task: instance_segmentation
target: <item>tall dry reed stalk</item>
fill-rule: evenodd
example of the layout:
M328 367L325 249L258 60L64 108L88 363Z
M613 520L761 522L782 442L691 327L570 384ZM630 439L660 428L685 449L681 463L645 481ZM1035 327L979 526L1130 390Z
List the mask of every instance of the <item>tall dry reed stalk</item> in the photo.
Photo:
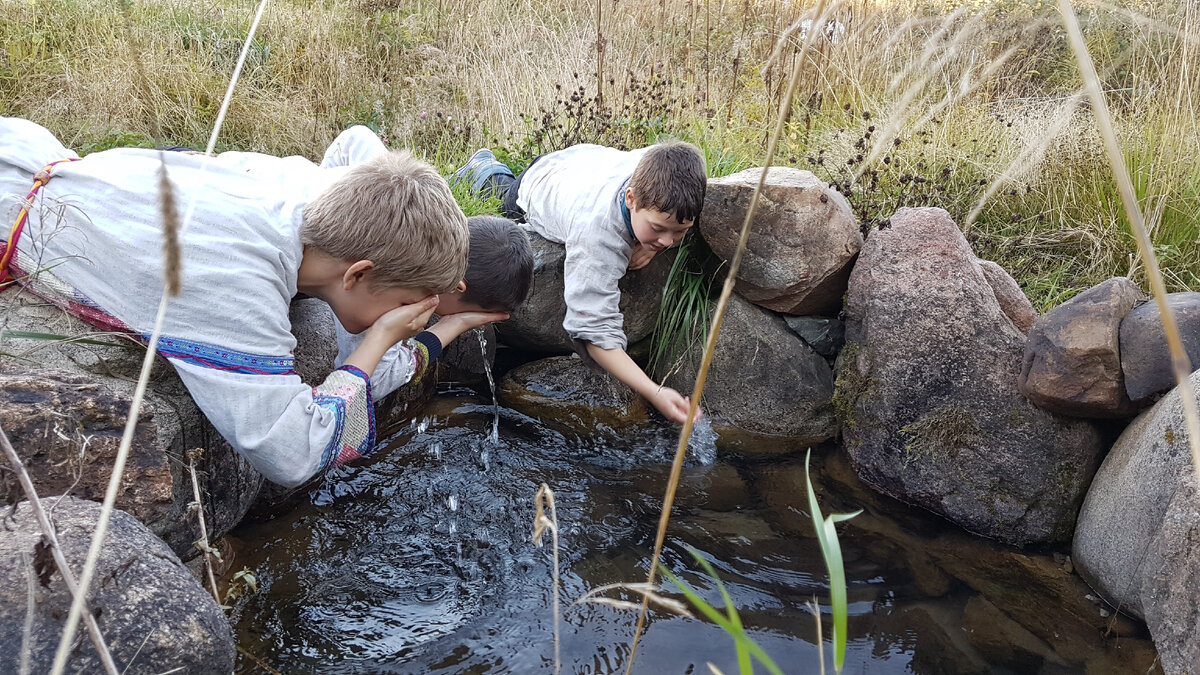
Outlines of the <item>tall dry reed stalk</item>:
M780 103L780 111L768 145L759 179L752 194L722 290L712 318L712 324L705 346L692 394L687 418L681 430L665 492L646 584L654 584L674 500L679 484L683 463L686 456L691 431L695 420L724 316L729 302L740 266L759 199L775 154L776 147L790 113L792 101L805 58L818 31L810 30L798 56L794 61L788 85ZM645 624L647 603L644 599L637 621L626 672L631 674L636 658L638 644ZM821 25L828 19L827 0L820 0L812 13L813 25Z
M75 596L59 642L52 668L51 675L61 675L66 666L79 621L105 537L125 467L156 352L171 294L164 288L133 397L123 434L114 463L100 513L87 555L79 583L80 593ZM212 130L201 167L200 176L205 173L238 79L268 1L261 0L233 73ZM192 196L179 231L185 231L194 213L198 195L197 190ZM171 277L178 274L178 270L167 270L164 284L168 283ZM178 253L168 255L168 259L179 259ZM171 225L164 223L165 230L175 229Z
M1111 168L1119 190L1126 217L1135 236L1139 252L1147 268L1147 274L1163 325L1174 376L1180 390L1195 480L1200 486L1200 417L1195 392L1190 383L1191 366L1173 313L1166 299L1167 292L1154 248L1121 147L1116 135L1112 118L1096 69L1088 49L1074 9L1068 0L1058 0L1058 7L1077 61Z

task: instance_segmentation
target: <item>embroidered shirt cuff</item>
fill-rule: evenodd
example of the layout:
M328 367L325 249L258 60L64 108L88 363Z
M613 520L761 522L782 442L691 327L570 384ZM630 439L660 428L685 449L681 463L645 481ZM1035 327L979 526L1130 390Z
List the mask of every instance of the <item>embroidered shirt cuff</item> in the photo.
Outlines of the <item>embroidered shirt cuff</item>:
M367 455L375 448L376 431L373 398L369 376L359 368L352 366L342 366L331 373L324 382L313 389L314 403L334 412L336 425L333 436L324 450L320 466L321 470Z

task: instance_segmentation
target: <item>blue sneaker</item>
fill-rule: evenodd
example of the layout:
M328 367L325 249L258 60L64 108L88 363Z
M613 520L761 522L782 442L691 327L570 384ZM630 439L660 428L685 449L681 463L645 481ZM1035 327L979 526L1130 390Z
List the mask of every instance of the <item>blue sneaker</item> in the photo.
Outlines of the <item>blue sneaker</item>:
M490 149L484 148L474 153L466 163L452 175L455 180L469 182L475 192L482 192L484 186L488 179L496 175L514 176L509 167L499 161Z

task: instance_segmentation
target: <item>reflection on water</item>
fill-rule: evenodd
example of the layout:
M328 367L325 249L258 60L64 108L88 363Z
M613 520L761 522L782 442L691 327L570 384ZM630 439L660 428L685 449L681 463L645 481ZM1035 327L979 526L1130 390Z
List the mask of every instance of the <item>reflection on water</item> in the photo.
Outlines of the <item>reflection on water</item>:
M271 520L244 524L232 536L240 545L233 567L257 570L261 590L240 600L234 612L241 647L283 672L514 673L549 672L553 669L550 550L529 544L536 487L546 481L557 495L565 599L574 599L600 584L644 579L677 430L657 427L615 442L566 437L512 411L500 409L500 434L491 441L493 404L443 398L363 465L340 468ZM993 611L1003 598L980 599L954 560L989 556L996 547L951 531L939 522L893 504L887 514L873 508L841 527L851 603L846 673L1043 673L1143 672L1153 655L1142 634L1113 641L1088 628L1072 648L1050 643ZM805 604L815 596L827 602L823 561L804 510L803 456L761 459L700 456L689 454L663 561L717 607L722 604L712 579L700 573L686 549L694 546L715 568L731 594L750 635L788 673L817 673L816 629ZM738 672L732 640L713 624L655 613L640 647L635 673L707 673L709 661L726 673ZM636 615L591 604L566 607L562 619L564 673L622 673ZM826 512L852 510L877 499L861 491L837 449L827 449L813 457L819 497ZM1062 634L1070 624L1051 603L1035 610ZM966 541L939 554L923 542Z

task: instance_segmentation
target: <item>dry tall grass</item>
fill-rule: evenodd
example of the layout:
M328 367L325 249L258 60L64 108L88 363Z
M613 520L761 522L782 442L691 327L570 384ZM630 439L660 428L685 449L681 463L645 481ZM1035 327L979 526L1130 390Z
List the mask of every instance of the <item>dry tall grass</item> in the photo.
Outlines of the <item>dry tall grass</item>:
M595 2L462 0L281 0L270 5L226 122L222 147L318 157L337 132L354 122L370 125L394 145L413 147L448 169L480 145L500 145L517 166L542 147L524 141L559 124L575 124L570 140L612 140L614 128L635 145L667 132L700 143L717 173L742 168L761 158L785 80L799 51L799 34L783 42L778 62L763 68L785 28L814 3L788 0L659 0L658 4L606 3L598 18ZM799 90L797 114L781 142L781 159L841 185L867 224L882 221L900 204L945 206L964 225L980 253L1006 265L1043 309L1110 275L1131 273L1143 283L1142 267L1100 144L1079 93L1082 86L1053 3L1045 0L854 0L838 6L836 40L818 40ZM0 4L0 113L34 118L84 152L122 144L200 144L207 135L256 5L248 0L182 0L135 3L38 0ZM1144 211L1152 215L1153 236L1170 290L1200 287L1200 252L1194 215L1199 198L1200 39L1194 37L1195 10L1188 0L1148 0L1120 7L1091 0L1077 4ZM595 123L598 55L603 44L604 127ZM545 144L568 136L544 133Z

